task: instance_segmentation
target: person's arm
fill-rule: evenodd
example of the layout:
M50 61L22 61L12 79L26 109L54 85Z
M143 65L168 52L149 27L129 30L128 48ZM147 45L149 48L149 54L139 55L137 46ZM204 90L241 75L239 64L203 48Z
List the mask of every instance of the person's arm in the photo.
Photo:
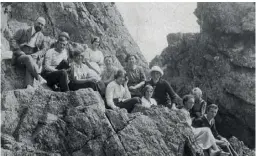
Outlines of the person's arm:
M100 50L100 55L99 56L100 58L98 63L101 71L100 72L102 73L104 69L104 56Z
M55 69L55 67L51 65L52 57L52 51L53 53L52 49L51 49L47 51L45 57L44 67L46 71L51 71L49 72L57 71L57 69Z
M115 106L113 99L114 95L113 97L114 91L114 87L111 83L107 86L106 91L106 96L105 94L107 104L110 108L115 109L119 107Z
M214 122L211 129L212 131L213 136L217 139L221 140L223 137L220 135L219 135L215 125L215 120L212 122Z
M129 89L127 85L129 80L127 76L126 77L126 81L124 83L124 90L125 88L124 93L123 100L130 99L131 97L131 95Z
M168 95L170 96L172 103L176 103L174 102L179 103L177 102L182 101L178 94L175 92L168 82L164 80L164 86L162 87L165 87Z
M201 105L201 116L205 114L206 110L206 108L207 104L204 100Z
M18 45L21 38L24 34L24 29L20 29L13 35L12 39L14 39L17 43Z

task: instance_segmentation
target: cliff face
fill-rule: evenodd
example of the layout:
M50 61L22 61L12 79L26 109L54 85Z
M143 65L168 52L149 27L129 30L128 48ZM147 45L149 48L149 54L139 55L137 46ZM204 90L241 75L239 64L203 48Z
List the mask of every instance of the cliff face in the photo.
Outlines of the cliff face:
M1 34L7 38L9 36L3 32L8 32L12 35L18 29L24 27L28 27L28 25L32 25L34 20L38 17L41 16L45 17L47 23L43 33L52 38L57 38L59 32L64 31L69 32L71 39L71 41L80 43L90 45L91 36L94 35L99 36L102 40L100 48L105 56L111 54L117 57L116 62L118 64L125 65L124 58L129 53L136 54L139 58L139 64L146 68L147 68L147 63L138 46L134 41L124 25L123 20L114 3L82 3L84 2L76 3L54 3L2 3L2 21L1 23L2 27ZM9 47L6 46L1 48L6 51ZM2 36L2 42L5 41Z
M255 63L255 12L255 7L254 3L198 3L197 9L195 10L195 14L198 18L198 22L201 27L201 32L196 34L169 34L167 37L168 43L168 47L163 50L162 54L154 59L150 65L158 64L166 69L164 77L171 83L177 92L181 95L187 94L194 87L200 87L204 94L203 98L209 103L215 103L219 105L219 113L217 117L217 125L221 134L227 137L233 135L244 141L244 142L253 149L255 141Z

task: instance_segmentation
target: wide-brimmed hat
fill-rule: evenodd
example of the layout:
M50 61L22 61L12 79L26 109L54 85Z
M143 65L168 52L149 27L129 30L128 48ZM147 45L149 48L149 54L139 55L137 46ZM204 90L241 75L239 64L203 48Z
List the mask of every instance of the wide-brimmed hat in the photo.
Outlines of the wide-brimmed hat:
M68 41L70 38L68 33L66 32L62 32L60 33L58 38L63 37L67 38Z
M46 24L46 21L44 17L38 17L36 20L36 22L38 22L44 25Z
M155 71L160 73L162 77L164 74L164 73L162 69L158 66L153 66L150 71L150 74Z

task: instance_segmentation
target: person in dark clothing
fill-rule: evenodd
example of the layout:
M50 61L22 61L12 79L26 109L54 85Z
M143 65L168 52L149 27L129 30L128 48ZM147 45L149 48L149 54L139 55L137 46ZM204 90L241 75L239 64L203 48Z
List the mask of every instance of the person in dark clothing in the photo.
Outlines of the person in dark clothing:
M181 101L182 101L178 94L177 94L166 80L162 79L163 74L164 74L162 70L159 66L153 66L151 69L150 73L151 75L151 80L147 81L146 81L145 85L149 84L154 87L154 92L152 98L154 98L160 106L161 105L162 105L172 108L172 104L176 102L178 105L180 100Z
M216 104L212 104L207 107L207 113L201 117L194 120L192 125L194 126L192 127L207 127L211 129L212 133L215 138L216 142L217 145L220 146L223 151L230 153L231 156L238 156L238 155L227 140L227 139L223 137L220 135L219 134L216 128L215 123L214 117L215 117L218 111L218 106Z
M68 33L64 32L63 32L61 33L60 33L56 46L56 48L49 49L46 53L44 62L43 67L42 76L46 79L47 83L47 85L53 89L53 90L57 90L56 87L57 84L60 88L60 89L62 92L69 91L68 80L69 82L68 75L68 70L63 67L69 67L68 63L69 53L66 48L66 47L68 43L69 37Z

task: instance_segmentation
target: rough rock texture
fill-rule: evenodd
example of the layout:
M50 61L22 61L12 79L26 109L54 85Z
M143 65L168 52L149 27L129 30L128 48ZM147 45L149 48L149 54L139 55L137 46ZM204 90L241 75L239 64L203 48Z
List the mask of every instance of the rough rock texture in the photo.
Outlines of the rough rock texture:
M117 57L116 62L118 66L121 61L122 66L125 66L124 58L129 53L135 54L140 58L139 64L145 68L148 68L147 63L138 46L134 41L124 25L123 20L114 3L98 3L80 2L74 3L70 2L62 3L47 3L1 3L1 16L4 22L1 22L2 27L1 34L1 40L4 41L3 37L8 38L9 34L12 35L18 29L22 27L26 27L33 24L33 22L38 16L42 16L46 18L47 23L43 33L52 38L56 38L61 31L65 31L69 33L72 41L85 44L90 45L91 36L99 36L102 41L100 47L104 55L113 55ZM1 49L8 50L8 45L7 45ZM8 34L3 32L10 32Z
M184 118L183 114L178 110L170 110L164 107L159 107L152 109L147 109L137 106L132 114L128 114L126 110L122 109L117 111L109 110L105 110L104 103L99 94L91 89L85 89L74 92L63 93L50 91L39 86L36 88L11 90L2 92L1 101L1 141L2 155L31 155L54 156L60 156L70 155L74 156L91 155L103 156L148 155L159 155L163 156L167 155L176 156L180 154L183 155L184 149L190 149L191 154L195 156L197 152L202 154L202 151L194 141L194 137L191 128L187 125L181 122ZM3 77L2 80L9 79L9 77Z
M201 32L196 34L187 33L169 34L167 37L168 47L163 50L162 54L154 59L150 65L158 64L166 69L164 78L170 81L177 92L181 95L187 94L194 87L200 87L204 93L203 98L209 103L215 103L219 105L219 114L217 117L217 127L222 135L228 137L235 136L244 141L247 146L254 148L255 142L255 66L255 16L255 7L254 3L198 3L197 9L195 10L195 14L198 18L198 22L201 27Z

